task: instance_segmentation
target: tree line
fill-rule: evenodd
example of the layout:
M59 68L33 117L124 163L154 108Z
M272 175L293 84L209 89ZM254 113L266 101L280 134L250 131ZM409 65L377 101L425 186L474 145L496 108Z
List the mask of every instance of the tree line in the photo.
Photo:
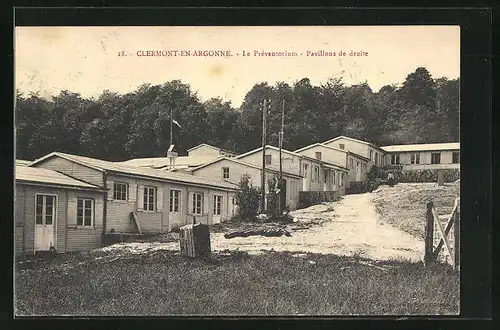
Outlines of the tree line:
M239 109L217 97L203 102L188 84L175 80L159 85L144 84L133 92L122 94L104 91L98 97L84 98L72 91L63 91L49 100L43 98L36 94L24 95L17 90L15 106L15 130L16 158L32 160L54 151L64 152L115 161L141 157L164 157L170 141L170 110L181 127L173 125L173 140L180 155L185 154L186 150L201 143L207 143L240 153L259 147L261 143L263 99L268 99L267 130L267 143L277 145L281 121L281 110L284 99L285 111L283 148L292 150L341 135L366 140L379 145L421 143L455 142L459 140L459 79L450 80L446 78L433 79L426 68L420 67L408 75L402 86L387 85L375 93L366 82L346 87L341 78L333 78L318 86L312 85L310 79L304 78L291 84L280 82L273 85L263 82L255 84L246 95Z

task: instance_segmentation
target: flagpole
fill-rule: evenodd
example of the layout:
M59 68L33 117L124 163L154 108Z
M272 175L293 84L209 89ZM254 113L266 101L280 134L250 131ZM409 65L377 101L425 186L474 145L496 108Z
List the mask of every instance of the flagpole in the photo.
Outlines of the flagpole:
M265 160L266 128L266 123L267 101L268 100L264 99L263 103L262 132L262 164L261 185L261 213L263 213L265 208Z

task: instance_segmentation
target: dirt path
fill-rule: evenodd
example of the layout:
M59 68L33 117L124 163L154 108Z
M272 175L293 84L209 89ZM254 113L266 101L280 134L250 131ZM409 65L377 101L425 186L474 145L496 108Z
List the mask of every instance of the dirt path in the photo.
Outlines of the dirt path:
M340 202L332 203L333 211L328 211L328 206L318 206L296 212L295 215L300 222L307 222L315 219L327 217L322 226L314 226L307 230L292 232L292 237L280 237L276 238L256 236L244 238L225 239L220 235L213 236L212 246L217 250L231 249L238 249L248 251L270 250L279 251L290 251L345 255L349 256L356 255L376 260L403 259L409 259L413 261L419 261L423 256L424 243L410 235L386 224L380 224L378 215L372 202L373 194L346 195Z
M258 253L264 250L333 254L351 256L356 255L375 260L395 260L408 259L415 262L423 258L424 242L387 224L380 223L379 218L372 200L373 193L364 194L344 196L342 200L328 205L319 205L294 212L294 216L300 224L319 220L323 220L322 225L311 226L308 230L292 231L292 237L271 237L253 236L242 238L241 237L229 239L224 238L222 233L211 233L211 239L212 251L237 250L246 251L250 253ZM173 243L136 243L128 248L132 250L143 249L166 249L179 250L178 242Z

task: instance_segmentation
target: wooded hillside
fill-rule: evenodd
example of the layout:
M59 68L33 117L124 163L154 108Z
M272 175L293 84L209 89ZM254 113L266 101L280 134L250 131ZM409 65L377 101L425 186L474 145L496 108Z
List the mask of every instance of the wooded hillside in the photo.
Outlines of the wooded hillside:
M58 151L117 161L131 158L164 156L170 140L170 108L174 118L182 127L173 126L174 145L181 156L189 148L203 142L239 152L243 152L261 146L262 101L265 97L270 101L268 111L268 143L277 145L283 98L285 102L284 148L292 150L341 135L362 139L381 145L407 143L459 142L459 79L451 80L444 78L434 79L425 68L420 68L409 74L400 88L384 86L375 94L367 83L346 87L340 79L332 79L319 86L313 86L308 78L300 79L292 85L281 83L271 86L264 82L256 84L246 95L240 109L218 98L202 102L189 86L178 80L167 82L162 85L143 85L135 91L123 95L106 91L96 98L83 98L78 94L65 90L50 100L46 100L34 94L25 96L17 92L15 109L16 129L16 158L31 160L54 151Z

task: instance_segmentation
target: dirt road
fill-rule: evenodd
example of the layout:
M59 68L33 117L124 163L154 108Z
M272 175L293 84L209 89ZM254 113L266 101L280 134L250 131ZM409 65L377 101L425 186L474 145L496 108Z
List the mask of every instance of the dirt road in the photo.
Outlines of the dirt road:
M237 250L246 251L250 253L258 253L266 250L330 254L351 256L356 255L375 260L410 260L414 262L421 260L423 256L424 242L387 224L380 223L379 218L372 200L373 194L368 193L356 195L346 195L341 201L328 204L319 205L293 212L294 217L301 223L306 223L320 220L323 224L312 226L306 230L292 231L292 237L270 237L254 236L228 239L224 238L222 233L211 233L212 251ZM176 250L180 249L178 243L133 243L122 247L131 250L171 249Z
M419 261L423 256L424 243L410 235L386 224L381 224L372 201L373 194L345 195L342 200L328 205L320 205L294 212L294 216L301 222L308 222L319 218L325 220L321 226L314 226L307 230L297 231L292 232L292 237L283 236L279 238L255 236L244 238L225 239L218 235L213 238L213 247L218 250L231 249L238 249L248 251L270 250L279 251L290 251L345 255L349 256L356 255L376 260L403 259L409 259L413 261Z

